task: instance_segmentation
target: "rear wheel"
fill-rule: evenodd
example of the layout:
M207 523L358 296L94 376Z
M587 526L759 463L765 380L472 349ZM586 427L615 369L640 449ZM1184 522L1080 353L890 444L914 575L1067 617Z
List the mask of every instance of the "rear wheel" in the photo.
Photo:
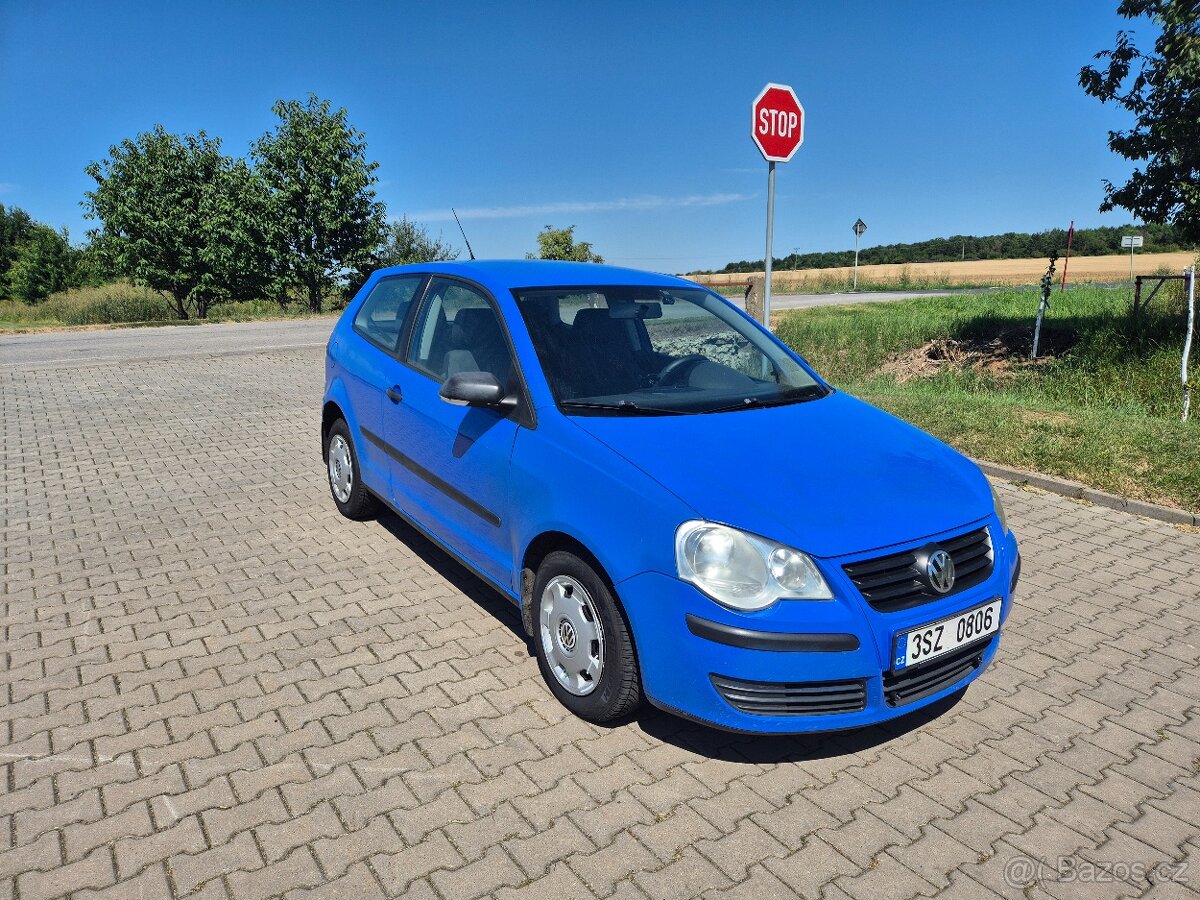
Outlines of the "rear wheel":
M594 722L607 722L631 713L641 702L640 674L631 636L623 615L607 585L587 563L567 552L552 552L539 567L534 587L536 610L534 642L540 670L551 691L574 714Z
M379 510L379 502L364 486L359 475L360 471L356 451L345 419L337 419L326 433L324 457L326 461L331 493L339 512L348 519L361 520L373 517Z

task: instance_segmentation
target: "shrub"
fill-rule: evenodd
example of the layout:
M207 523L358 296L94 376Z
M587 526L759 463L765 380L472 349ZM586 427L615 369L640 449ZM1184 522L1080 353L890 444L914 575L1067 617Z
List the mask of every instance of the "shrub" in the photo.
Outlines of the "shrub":
M279 317L285 314L276 302L263 299L256 300L226 301L213 304L208 311L208 319L240 321Z
M52 294L40 307L41 318L57 320L65 325L82 325L161 321L172 321L177 318L174 304L166 296L148 288L136 286L126 282L114 282L100 286L83 288Z

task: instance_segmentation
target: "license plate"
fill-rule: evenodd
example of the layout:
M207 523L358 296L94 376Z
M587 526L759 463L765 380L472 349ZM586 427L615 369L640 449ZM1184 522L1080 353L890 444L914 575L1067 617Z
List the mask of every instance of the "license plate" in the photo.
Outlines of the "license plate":
M894 643L893 670L898 671L942 656L999 630L1002 601L998 598L983 605L939 621L897 635Z

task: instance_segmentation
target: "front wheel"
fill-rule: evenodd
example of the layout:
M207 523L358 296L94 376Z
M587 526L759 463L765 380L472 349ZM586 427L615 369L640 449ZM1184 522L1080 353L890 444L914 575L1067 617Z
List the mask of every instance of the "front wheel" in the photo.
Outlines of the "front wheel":
M567 552L555 552L548 555L539 567L534 587L537 606L534 641L540 671L555 697L573 713L585 719L601 724L631 713L641 702L640 674L631 636L623 615L606 584L587 563Z
M338 419L329 429L325 439L325 457L331 493L339 512L344 516L353 520L369 519L378 513L379 502L364 486L361 479L357 456L348 426L344 419Z

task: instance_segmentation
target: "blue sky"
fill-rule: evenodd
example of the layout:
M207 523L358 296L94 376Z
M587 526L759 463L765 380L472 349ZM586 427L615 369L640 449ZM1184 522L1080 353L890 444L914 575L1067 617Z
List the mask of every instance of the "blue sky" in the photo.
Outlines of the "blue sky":
M88 226L78 203L91 184L82 168L112 144L158 123L175 132L207 131L237 155L273 124L272 101L315 93L345 107L380 165L378 192L393 218L406 213L461 246L449 209L456 206L478 256L511 257L533 250L542 225L571 226L610 261L660 271L685 271L763 255L767 167L749 137L751 100L767 81L792 84L806 109L805 146L777 172L775 254L853 247L852 222L861 216L869 225L863 246L947 235L1124 223L1127 213L1099 214L1103 177L1121 183L1131 167L1106 149L1107 130L1128 127L1128 116L1086 97L1076 83L1078 69L1130 24L1115 15L1116 0L1036 2L778 2L434 3L238 0L184 3L77 0L3 0L0 17L0 201L81 237ZM1133 23L1143 42L1153 38L1147 23Z

